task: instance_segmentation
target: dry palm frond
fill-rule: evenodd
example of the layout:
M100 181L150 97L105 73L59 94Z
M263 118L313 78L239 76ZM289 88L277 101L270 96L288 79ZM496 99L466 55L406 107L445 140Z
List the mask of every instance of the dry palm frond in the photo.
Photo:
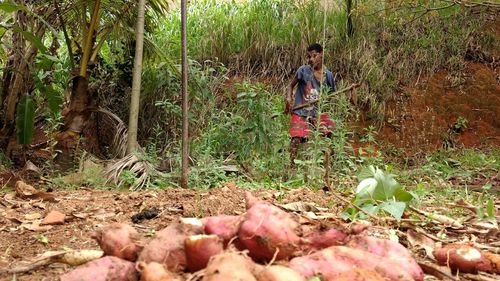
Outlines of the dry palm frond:
M127 170L131 172L135 175L136 179L130 187L130 190L136 190L140 189L149 183L152 177L158 174L154 165L145 159L141 159L138 155L144 152L142 148L138 147L138 154L126 154L127 140L127 128L124 122L116 115L108 110L100 108L95 111L101 113L102 113L109 117L115 123L112 127L116 129L111 147L115 159L109 160L111 163L106 169L105 174L107 178L106 183L113 183L119 186L124 185L124 178L122 175L123 171Z
M149 183L152 176L154 176L158 173L155 168L154 165L144 159L140 159L136 154L129 154L122 158L117 160L110 166L106 170L107 183L113 183L119 186L124 185L124 180L122 176L121 176L124 170L127 170L133 173L136 177L135 182L130 186L130 190L136 190L140 189Z
M106 126L109 128L117 128L113 135L113 139L111 145L111 150L114 158L116 157L121 158L126 155L127 141L127 127L125 123L115 114L108 110L103 108L99 108L94 111L99 113L103 113L105 115L109 117L114 124L111 126Z

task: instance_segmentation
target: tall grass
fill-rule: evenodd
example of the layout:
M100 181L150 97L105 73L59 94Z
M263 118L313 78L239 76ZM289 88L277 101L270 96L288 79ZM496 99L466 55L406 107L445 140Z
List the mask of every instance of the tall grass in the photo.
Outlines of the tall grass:
M281 76L287 74L303 62L304 50L310 43L322 41L323 37L323 18L327 18L326 26L332 26L337 18L341 16L341 12L331 9L323 10L317 0L298 1L294 0L260 0L244 2L204 0L191 4L188 11L188 52L192 58L201 61L208 59L221 62L234 72L238 73ZM161 37L157 40L167 44L168 53L178 57L180 44L179 15L178 11L169 15L160 31ZM332 38L337 36L335 28L328 28L327 37Z

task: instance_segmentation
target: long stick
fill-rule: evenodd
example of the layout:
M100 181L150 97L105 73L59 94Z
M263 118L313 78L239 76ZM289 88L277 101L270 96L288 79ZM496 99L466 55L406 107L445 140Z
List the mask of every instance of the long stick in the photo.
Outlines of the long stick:
M182 78L182 85L181 89L182 93L182 133L182 168L181 181L180 183L182 188L187 188L188 166L188 104L187 85L188 81L187 54L187 49L186 22L187 0L181 0L181 48Z
M318 103L318 100L317 100L315 101L314 101L299 105L293 108L292 111L300 109L307 107L308 107L317 103ZM355 88L359 87L359 84L352 84L352 85L348 87L343 89L336 92L334 93L337 94L343 93Z

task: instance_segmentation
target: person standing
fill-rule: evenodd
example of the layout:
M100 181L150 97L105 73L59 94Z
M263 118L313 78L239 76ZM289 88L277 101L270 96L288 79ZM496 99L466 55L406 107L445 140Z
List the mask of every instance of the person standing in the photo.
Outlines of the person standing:
M285 100L285 114L291 114L291 123L289 133L291 139L289 152L290 154L291 168L295 167L294 161L297 156L298 149L300 144L306 142L309 137L310 130L316 127L318 110L318 102L321 94L328 94L336 91L336 86L332 72L327 69L323 65L323 47L317 43L313 43L307 49L307 64L300 66L288 87ZM330 137L335 125L326 113L321 113L319 120L320 124L319 129L323 135ZM296 91L294 96L293 89L297 87Z

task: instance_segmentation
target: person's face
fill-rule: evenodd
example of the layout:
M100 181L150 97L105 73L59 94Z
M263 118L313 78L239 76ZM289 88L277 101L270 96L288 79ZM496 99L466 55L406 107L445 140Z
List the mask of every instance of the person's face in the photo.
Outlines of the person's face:
M307 59L308 63L311 67L316 68L320 67L322 62L322 53L317 52L316 50L312 50L307 52Z

